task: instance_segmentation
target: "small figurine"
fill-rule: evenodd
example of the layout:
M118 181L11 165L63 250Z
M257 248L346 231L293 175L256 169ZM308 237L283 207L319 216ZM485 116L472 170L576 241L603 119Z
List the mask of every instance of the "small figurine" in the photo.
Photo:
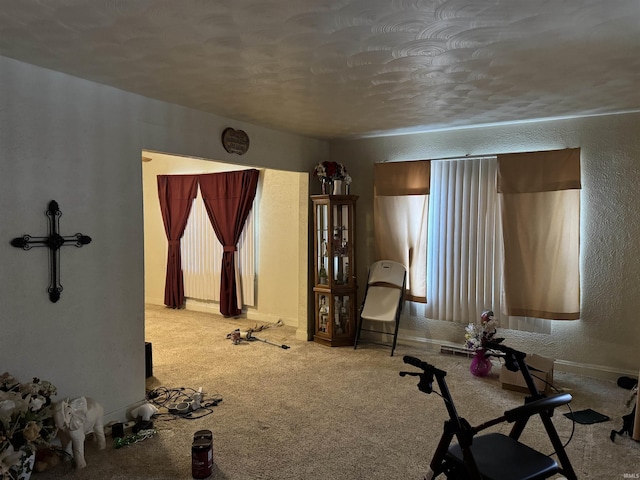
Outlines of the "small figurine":
M141 405L135 408L130 412L132 417L136 418L140 417L142 421L149 421L153 415L157 414L160 411L155 406L147 402L147 403Z

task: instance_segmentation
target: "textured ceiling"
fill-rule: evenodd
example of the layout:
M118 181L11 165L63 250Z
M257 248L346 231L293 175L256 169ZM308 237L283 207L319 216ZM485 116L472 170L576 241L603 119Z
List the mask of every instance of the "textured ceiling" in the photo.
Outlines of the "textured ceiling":
M272 128L320 138L339 138L395 132L419 131L524 120L640 110L640 0L51 0L0 0L0 54L147 96Z

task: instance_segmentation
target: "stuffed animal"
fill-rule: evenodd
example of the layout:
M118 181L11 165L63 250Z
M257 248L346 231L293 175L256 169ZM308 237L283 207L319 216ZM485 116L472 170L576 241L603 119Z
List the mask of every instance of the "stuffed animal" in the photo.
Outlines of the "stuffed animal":
M92 398L80 397L73 400L66 399L54 404L53 417L58 430L58 434L63 448L75 461L76 468L83 468L87 465L84 456L84 441L87 434L93 433L98 443L99 449L104 449L106 445L103 422L103 407Z
M157 414L160 411L155 406L149 403L145 403L135 408L130 412L132 417L136 420L139 416L142 421L149 421L153 415Z

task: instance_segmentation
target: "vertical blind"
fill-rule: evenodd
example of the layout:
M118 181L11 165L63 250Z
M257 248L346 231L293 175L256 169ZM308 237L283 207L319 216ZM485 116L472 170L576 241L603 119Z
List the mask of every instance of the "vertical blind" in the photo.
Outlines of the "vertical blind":
M198 188L198 193L189 216L181 244L185 296L189 298L206 301L220 302L220 284L223 249L217 238L207 214L201 194ZM255 208L252 208L247 218L244 229L240 237L237 254L240 271L243 304L247 306L255 306L255 238L254 215Z
M427 304L425 313L428 318L464 323L477 321L482 311L488 309L498 309L501 294L502 260L499 241L501 233L497 205L497 194L495 188L497 166L495 157L483 159L432 161L431 176L431 193L429 213L427 267Z
M390 234L376 234L386 242L397 243L396 247L385 245L383 252L406 249L407 240L403 236L408 234L406 216L411 217L414 224L426 224L427 237L425 262L426 304L410 301L408 312L412 315L460 323L476 322L483 310L492 309L499 315L501 327L540 333L550 333L550 324L530 311L508 311L505 294L503 232L500 197L496 187L498 175L498 161L496 156L481 158L430 161L430 188L428 198L428 214L399 201L392 196L382 200L389 208L379 208L380 198L374 199L374 225L383 225ZM576 278L579 285L579 273L556 271L558 278L569 275ZM573 217L571 226L580 220L573 209L569 214ZM577 237L571 236L569 243L577 245ZM540 260L529 259L535 263ZM398 162L408 164L416 162Z

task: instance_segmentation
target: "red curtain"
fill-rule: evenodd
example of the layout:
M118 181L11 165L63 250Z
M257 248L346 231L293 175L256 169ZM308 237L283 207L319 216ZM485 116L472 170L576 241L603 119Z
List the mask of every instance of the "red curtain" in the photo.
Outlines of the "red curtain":
M259 173L256 169L199 175L200 188L208 215L218 239L223 246L220 305L220 313L225 316L235 316L242 312L237 300L237 292L235 262L235 254L238 242L255 197Z
M161 212L168 242L168 250L164 305L174 308L181 308L184 303L184 289L181 262L180 240L184 232L190 211L197 192L197 175L158 175L157 180Z

